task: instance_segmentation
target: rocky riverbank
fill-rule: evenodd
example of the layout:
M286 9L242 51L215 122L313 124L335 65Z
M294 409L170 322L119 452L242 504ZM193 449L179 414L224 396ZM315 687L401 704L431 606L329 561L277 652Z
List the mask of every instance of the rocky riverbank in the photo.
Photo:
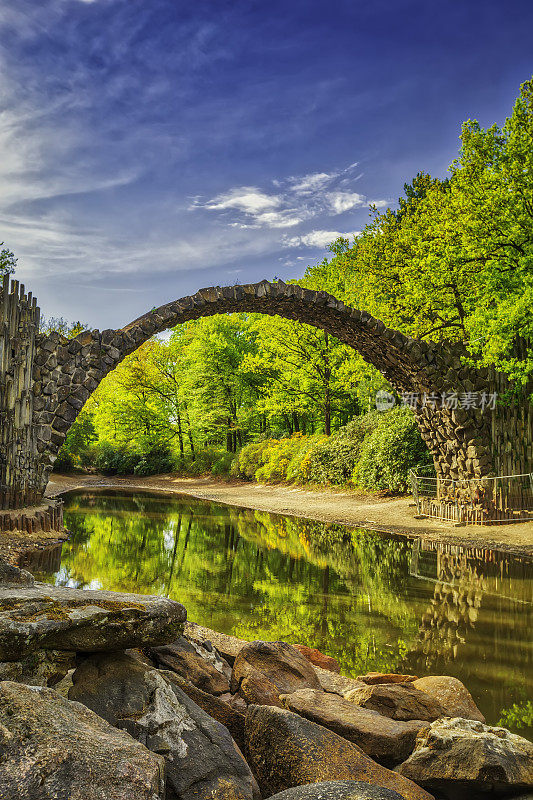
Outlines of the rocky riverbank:
M307 646L296 647L282 642L247 642L200 627L186 619L186 610L180 603L161 597L61 588L36 583L29 573L4 563L0 565L0 799L45 800L258 800L275 796L281 800L453 800L464 797L525 797L533 788L533 744L501 728L488 727L466 687L453 677L371 673L354 679L340 675L335 660Z

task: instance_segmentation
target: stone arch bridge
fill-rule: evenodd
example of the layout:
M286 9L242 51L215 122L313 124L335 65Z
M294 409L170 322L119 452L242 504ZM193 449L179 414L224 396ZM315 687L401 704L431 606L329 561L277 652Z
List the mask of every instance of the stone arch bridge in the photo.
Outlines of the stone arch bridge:
M120 330L86 331L69 340L54 331L47 336L39 333L39 311L34 297L26 293L23 286L5 276L0 296L0 507L5 509L31 506L41 502L53 464L68 431L91 393L120 361L156 333L202 316L235 312L255 312L284 317L320 328L356 350L382 373L398 392L427 396L429 402L416 408L416 419L422 435L433 457L438 477L462 478L528 472L532 469L533 415L529 403L483 411L478 407L443 408L440 401L443 392L474 397L473 393L503 392L508 386L504 376L488 369L467 368L461 364L461 347L447 349L440 344L415 339L387 327L368 313L349 307L329 294L279 282L208 288L152 310Z

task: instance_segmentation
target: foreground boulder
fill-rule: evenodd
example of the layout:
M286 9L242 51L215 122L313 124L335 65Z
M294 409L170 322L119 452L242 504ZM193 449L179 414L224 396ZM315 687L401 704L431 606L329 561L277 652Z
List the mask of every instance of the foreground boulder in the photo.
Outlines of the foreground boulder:
M241 750L245 748L244 731L245 716L243 710L235 706L234 699L229 695L215 696L200 689L180 676L176 675L173 680L185 693L189 698L214 719L226 727Z
M366 685L362 688L355 689L344 694L346 699L358 705L396 720L418 720L433 721L442 716L446 716L446 710L437 699L422 691L413 687L411 683L389 684Z
M231 671L229 665L220 658L212 646L208 649L198 643L189 641L182 636L171 644L151 649L150 654L161 667L173 671L199 688L211 694L218 695L229 692L229 678Z
M388 766L393 766L405 760L414 748L417 735L422 728L428 728L430 723L421 721L396 721L356 705L336 695L314 690L300 690L294 693L280 696L283 704L290 710L312 721L324 726L357 745L370 757Z
M352 780L361 781L395 790L407 800L428 800L432 797L417 785L368 758L359 747L334 733L287 710L266 706L250 706L247 711L245 726L246 750L248 761L265 797L295 786L329 780Z
M0 661L20 660L33 651L39 649L79 651L104 651L164 644L174 640L180 635L187 611L181 604L163 597L63 588L37 583L32 587L0 588Z
M393 790L360 781L326 781L318 783L294 787L274 795L270 800L404 800L404 796Z
M364 688L365 684L357 679L347 677L319 667L315 665L315 672L319 680L321 688L327 692L337 694L344 697L349 692L357 688Z
M419 735L414 752L403 764L396 768L398 773L426 787L443 791L452 799L471 795L472 791L496 794L516 794L526 789L533 789L533 743L504 729L486 726L481 723L458 718L437 721Z
M0 662L0 680L10 680L34 686L54 686L62 680L75 663L75 652L59 650L38 650L31 653L22 660L16 661Z
M320 683L313 666L296 648L285 642L272 642L256 641L247 644L239 652L234 663L231 684L231 691L235 692L241 689L248 702L253 701L268 704L268 696L273 700L281 693L291 693L302 688L320 689ZM266 698L262 699L261 692L264 686ZM253 688L254 694L250 692L249 686Z
M84 706L70 702L51 689L32 687L10 682L0 682L0 797L9 800L19 798L26 800L57 800L64 798L75 800L164 800L164 759L151 752L124 732L117 730Z
M240 651L248 642L233 636L217 632L193 622L187 621L184 628L184 634L186 638L192 642L196 642L205 647L206 643L211 643L222 657L231 665L233 665L236 657Z
M448 676L428 676L414 680L413 687L425 692L439 702L445 710L447 716L476 720L484 723L486 719L476 705L470 693L461 681L454 677Z
M250 800L258 795L257 786L249 768L226 728L217 722L191 701L174 680L173 672L155 670L126 654L100 654L86 659L74 672L69 698L80 701L113 725L124 729L149 749L166 756L167 796L181 800L201 800L215 797L219 800Z

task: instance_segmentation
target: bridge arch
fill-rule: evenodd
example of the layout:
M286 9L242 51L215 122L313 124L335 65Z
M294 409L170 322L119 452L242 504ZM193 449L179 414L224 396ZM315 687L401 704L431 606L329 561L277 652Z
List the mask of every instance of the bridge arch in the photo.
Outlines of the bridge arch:
M412 392L418 395L440 395L443 391L467 392L487 390L487 372L463 367L457 350L445 348L432 342L420 341L389 328L366 312L351 308L324 291L314 291L292 284L263 282L255 284L207 288L149 311L121 329L84 331L70 341L56 332L37 336L30 324L25 327L28 339L19 343L26 365L24 381L15 382L20 395L6 412L16 416L24 406L24 458L13 449L9 469L0 468L16 488L9 497L17 497L17 505L27 505L42 497L55 459L68 431L88 398L105 376L123 359L154 335L184 322L220 313L249 312L277 315L322 329L357 351L383 374L398 392ZM496 464L490 440L494 419L476 409L449 409L426 406L415 411L421 433L433 456L438 474L454 477L476 476L492 473ZM24 288L15 283L20 303L25 304ZM3 370L9 376L17 367L4 363ZM5 279L2 295L5 300L10 282ZM0 412L7 401L0 391ZM523 460L524 453L518 452L516 461Z

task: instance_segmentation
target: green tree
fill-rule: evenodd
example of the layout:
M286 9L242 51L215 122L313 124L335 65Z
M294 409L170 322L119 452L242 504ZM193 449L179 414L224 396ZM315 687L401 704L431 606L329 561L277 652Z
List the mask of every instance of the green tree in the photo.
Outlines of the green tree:
M512 114L501 129L496 126L484 129L474 120L463 124L461 153L450 169L451 177L443 182L420 173L408 187L397 211L374 212L373 219L352 245L342 238L332 246L333 257L308 270L306 278L339 295L349 303L368 310L392 326L417 337L448 341L464 341L479 364L494 364L522 382L533 369L531 346L533 335L533 159L533 79L524 83Z
M13 252L4 246L5 242L0 242L0 248L2 248L0 251L0 275L5 275L14 273L16 268L17 260L15 257Z

